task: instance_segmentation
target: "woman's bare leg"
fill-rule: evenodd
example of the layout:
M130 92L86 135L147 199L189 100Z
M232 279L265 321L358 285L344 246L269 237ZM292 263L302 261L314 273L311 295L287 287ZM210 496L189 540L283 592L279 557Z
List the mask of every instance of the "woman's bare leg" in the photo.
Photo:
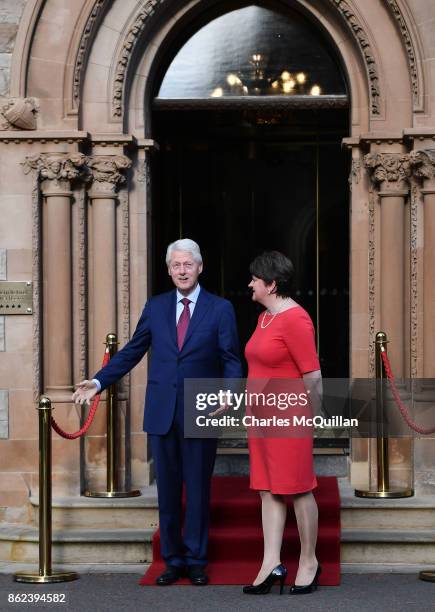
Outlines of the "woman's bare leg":
M273 494L269 491L260 491L262 503L262 520L264 544L264 553L262 565L258 574L253 584L256 585L264 581L265 579L276 566L280 564L280 556L282 543L283 533L285 525L287 512L287 504L282 496Z
M301 548L298 571L296 576L295 585L307 585L311 583L314 578L317 569L318 563L315 552L318 532L318 507L312 492L302 493L304 494L293 495L293 502L300 540Z

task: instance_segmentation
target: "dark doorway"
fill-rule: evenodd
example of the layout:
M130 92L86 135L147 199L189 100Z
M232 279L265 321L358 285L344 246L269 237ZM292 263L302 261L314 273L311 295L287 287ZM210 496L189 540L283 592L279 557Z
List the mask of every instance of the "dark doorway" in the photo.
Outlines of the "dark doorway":
M200 244L205 264L201 284L210 291L225 297L233 303L237 316L242 350L254 329L260 311L251 301L247 286L250 280L249 263L262 250L279 250L289 256L296 268L294 297L311 315L316 328L323 375L329 377L347 377L349 373L349 221L347 156L341 148L341 139L348 135L348 109L299 110L242 109L234 110L155 110L153 116L153 135L161 149L153 158L152 239L152 291L158 293L172 288L164 263L167 244L179 238L192 238Z

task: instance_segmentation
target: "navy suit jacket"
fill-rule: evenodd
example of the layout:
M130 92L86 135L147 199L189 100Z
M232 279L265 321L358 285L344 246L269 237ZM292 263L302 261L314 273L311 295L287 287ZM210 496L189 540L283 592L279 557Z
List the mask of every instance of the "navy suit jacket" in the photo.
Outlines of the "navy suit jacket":
M147 301L133 336L129 342L111 359L110 363L93 376L101 383L102 390L113 384L128 372L139 362L146 352L151 346L151 357L145 401L144 430L152 434L165 435L170 428L174 417L177 402L184 402L184 378L238 378L242 376L235 316L232 304L227 300L209 293L201 288L181 351L178 349L176 330L176 290L153 297Z

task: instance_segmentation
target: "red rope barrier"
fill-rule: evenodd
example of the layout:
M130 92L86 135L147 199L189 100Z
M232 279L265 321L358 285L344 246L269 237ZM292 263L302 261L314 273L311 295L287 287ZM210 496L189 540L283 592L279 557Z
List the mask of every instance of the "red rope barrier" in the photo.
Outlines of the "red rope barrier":
M93 420L100 401L101 394L98 394L94 399L88 416L84 424L80 430L74 433L70 434L66 432L58 425L52 416L51 422L53 429L62 437L66 439L72 440L77 438L83 435L87 431L91 424ZM110 357L108 348L106 348L102 364L103 368L109 361Z
M403 403L399 395L394 379L392 372L391 365L388 358L386 351L381 351L381 356L385 369L391 388L392 394L401 413L403 418L408 426L415 431L420 434L427 435L435 433L435 427L429 428L423 428L417 425L411 418L408 412L406 407Z

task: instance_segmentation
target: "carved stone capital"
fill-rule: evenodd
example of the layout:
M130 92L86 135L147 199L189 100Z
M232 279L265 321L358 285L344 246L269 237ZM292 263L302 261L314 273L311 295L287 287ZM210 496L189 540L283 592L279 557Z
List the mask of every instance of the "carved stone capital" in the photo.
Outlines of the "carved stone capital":
M400 191L407 190L409 186L409 180L411 173L410 157L408 154L392 153L370 153L364 156L364 166L368 171L373 184L375 187L384 191Z
M89 158L88 163L93 180L91 198L93 194L106 193L115 194L118 187L126 181L126 171L131 167L132 163L130 159L123 155L97 155Z
M39 180L43 185L43 189L44 193L62 190L68 191L72 181L79 179L86 180L88 176L86 164L87 160L86 156L81 153L66 154L60 153L43 153L28 157L22 163L25 174L28 174L31 170L35 171Z
M429 149L425 150L421 150L413 151L409 154L411 170L414 177L420 180L431 179L435 179L435 149Z
M39 109L36 98L29 98L6 98L0 99L0 131L13 130L37 130L37 113Z

